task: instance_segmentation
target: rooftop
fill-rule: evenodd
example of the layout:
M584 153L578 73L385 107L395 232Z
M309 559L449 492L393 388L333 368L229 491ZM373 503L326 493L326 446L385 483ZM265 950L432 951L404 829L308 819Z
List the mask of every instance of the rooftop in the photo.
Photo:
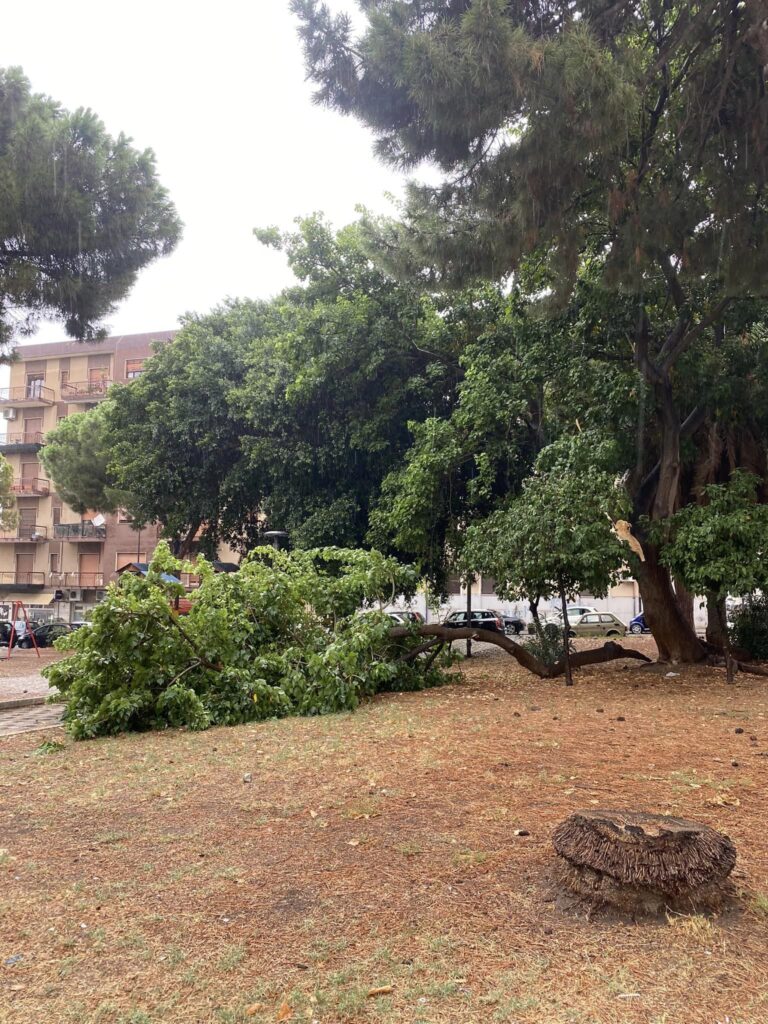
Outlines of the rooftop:
M58 342L22 345L16 347L13 355L23 362L53 357L62 357L95 353L113 354L122 350L148 348L151 343L171 341L177 334L177 330L169 330L111 336L98 341L78 341L70 339Z

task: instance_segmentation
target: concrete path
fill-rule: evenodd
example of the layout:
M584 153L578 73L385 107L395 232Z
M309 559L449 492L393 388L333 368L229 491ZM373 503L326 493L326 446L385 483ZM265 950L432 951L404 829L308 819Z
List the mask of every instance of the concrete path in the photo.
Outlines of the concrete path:
M0 738L18 734L24 732L60 727L63 708L62 705L52 705L44 703L51 692L47 680L36 671L25 675L0 678Z

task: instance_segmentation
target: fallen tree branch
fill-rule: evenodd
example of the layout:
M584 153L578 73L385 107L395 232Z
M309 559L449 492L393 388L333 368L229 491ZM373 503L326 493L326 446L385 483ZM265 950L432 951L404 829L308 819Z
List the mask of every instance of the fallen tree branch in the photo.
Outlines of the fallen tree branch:
M409 649L397 659L398 663L408 662L416 658L423 653L430 650L436 646L443 646L443 641L438 638L433 638L424 643Z
M548 664L535 657L526 647L495 631L465 627L453 629L438 624L420 625L415 632L419 636L437 638L444 642L449 643L455 640L470 639L493 644L501 648L513 657L526 669L540 678L554 678L563 674L565 669L564 659ZM577 652L571 656L571 666L576 668L623 659L634 659L649 663L653 660L636 650L624 648L619 644L609 640L603 647ZM415 635L412 627L393 627L388 634L393 638L398 638ZM420 652L432 646L433 641L429 644L422 645L412 651Z
M738 670L747 674L755 675L764 677L768 676L768 667L756 665L739 661L734 661L734 664L737 666Z

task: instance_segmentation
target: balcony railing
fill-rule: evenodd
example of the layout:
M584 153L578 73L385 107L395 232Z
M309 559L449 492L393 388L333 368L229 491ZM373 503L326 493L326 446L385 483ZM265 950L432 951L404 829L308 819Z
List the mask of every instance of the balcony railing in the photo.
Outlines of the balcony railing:
M42 478L27 478L13 480L11 491L16 495L31 496L47 496L50 492L50 482Z
M59 539L73 541L93 541L100 542L105 540L107 535L107 530L105 525L95 525L89 521L66 524L61 523L54 525L54 538Z
M10 572L0 572L0 590L14 589L21 590L38 590L44 588L46 581L46 574L43 572L32 571L22 572Z
M38 382L33 382L26 385L0 389L0 405L20 407L36 407L54 405L55 395L53 389Z
M68 587L86 589L104 588L105 584L105 577L103 573L97 572L68 572L66 573L55 573L51 574L51 584L58 588L64 588Z
M0 436L0 453L8 454L22 452L36 452L43 446L45 435L40 432L27 431L29 432L19 432L7 433L4 437Z
M0 533L0 542L5 543L29 542L34 543L44 542L48 540L48 536L47 527L42 525L28 524L23 523L14 531Z
M63 383L61 389L61 397L63 402L95 402L103 399L112 383L111 378L92 381L70 382Z

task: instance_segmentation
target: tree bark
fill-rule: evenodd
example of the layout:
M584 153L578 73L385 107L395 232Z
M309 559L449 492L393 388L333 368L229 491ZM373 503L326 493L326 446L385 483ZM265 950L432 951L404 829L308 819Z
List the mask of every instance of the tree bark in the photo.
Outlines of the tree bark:
M562 580L559 581L559 588L563 621L564 664L565 668L565 682L566 686L573 686L573 679L571 666L570 651L569 622L567 612L567 601L566 592Z
M644 543L645 561L638 564L637 574L646 620L659 649L659 660L667 662L698 663L706 658L706 648L682 614L673 589L669 571L658 561L658 553L653 545Z
M724 640L724 648L726 668L726 681L731 685L734 681L734 664L730 648L730 640L728 632L725 599L717 604L721 622L721 629Z
M707 615L706 640L714 649L725 651L726 645L726 635L723 631L723 622L725 618L725 599L719 599L715 594L710 592L707 596Z
M685 584L681 579L676 577L674 580L674 589L678 606L683 618L691 629L695 631L694 595L687 588Z
M552 664L545 663L538 659L524 646L512 640L502 633L484 629L459 628L455 629L438 624L421 625L416 632L418 636L437 638L449 644L454 640L469 639L495 644L511 655L525 668L540 678L555 678L565 673L565 659L560 659ZM579 651L570 656L571 667L575 668L622 659L632 659L650 663L651 659L636 650L625 648L610 640L601 648ZM415 635L411 627L395 627L389 630L389 636L394 639L402 638ZM420 645L419 654L430 648L431 644Z
M467 575L467 603L466 607L467 615L467 626L471 628L472 622L472 587L473 579L472 575ZM472 655L471 639L469 636L466 643L466 657L471 659Z

